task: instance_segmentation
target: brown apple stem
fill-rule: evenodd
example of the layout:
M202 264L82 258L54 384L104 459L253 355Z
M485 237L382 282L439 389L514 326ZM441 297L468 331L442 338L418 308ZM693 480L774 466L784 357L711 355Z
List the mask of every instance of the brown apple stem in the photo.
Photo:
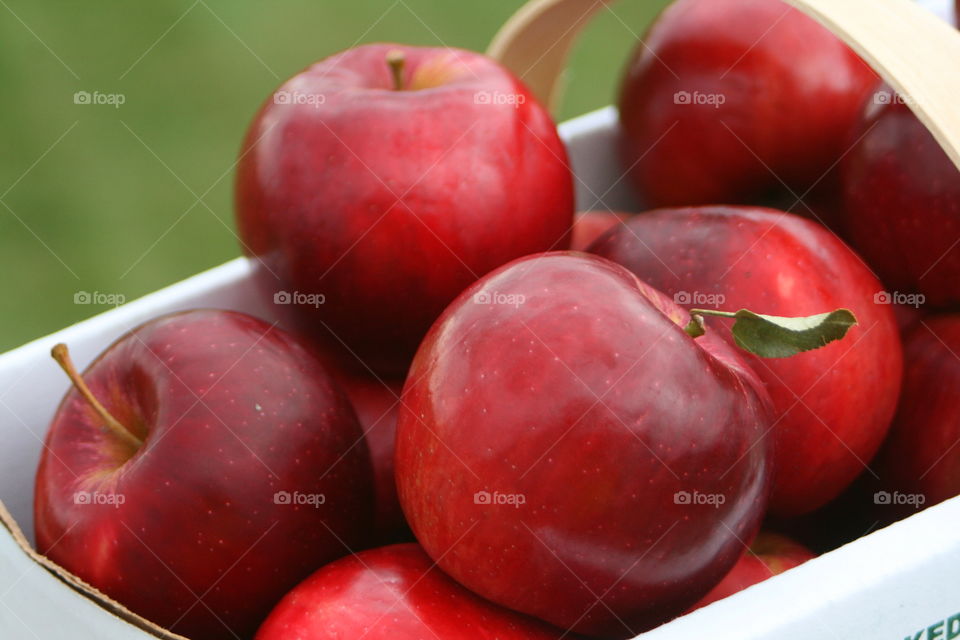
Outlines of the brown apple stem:
M691 309L689 314L700 316L713 316L731 318L735 318L737 313L711 309Z
M688 325L684 326L684 330L690 337L697 338L702 336L706 333L706 328L703 316L715 316L731 318L737 317L735 313L716 310L704 309L691 309L690 312L691 319Z
M103 420L107 429L130 446L138 448L144 443L121 423L113 417L94 395L76 369L65 344L59 343L52 348L51 355L64 371L78 391L94 409Z
M386 56L386 60L391 70L394 85L393 89L397 91L404 91L404 77L405 55L401 50L390 50Z

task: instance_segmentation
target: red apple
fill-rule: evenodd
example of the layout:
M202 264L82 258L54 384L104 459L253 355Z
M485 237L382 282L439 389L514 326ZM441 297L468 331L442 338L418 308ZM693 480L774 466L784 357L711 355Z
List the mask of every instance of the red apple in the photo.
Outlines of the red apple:
M920 322L924 318L924 314L918 306L912 306L904 304L894 303L892 306L894 314L901 332L901 336L905 336L915 328Z
M911 333L904 343L905 361L904 384L895 421L878 462L878 470L882 491L873 496L879 509L904 515L960 495L960 371L960 314L927 317Z
M598 210L578 213L575 217L571 237L571 249L577 251L584 251L598 238L604 233L618 224L622 221L629 219L631 214L625 213Z
M287 81L260 110L248 132L239 160L236 188L237 222L246 253L256 258L261 288L296 311L301 327L327 338L331 331L376 369L402 374L426 330L450 301L478 277L510 260L533 252L567 247L574 208L572 178L564 147L547 112L518 79L490 58L463 50L378 44L351 49L321 61Z
M879 273L893 295L938 307L960 304L960 173L933 136L892 89L882 85L868 105L856 143L842 164L846 210L844 226L853 244Z
M642 197L652 206L734 203L756 204L773 191L789 190L800 196L818 184L846 149L847 135L855 125L860 108L878 77L854 52L820 24L780 0L676 0L656 20L629 62L619 101L623 132L623 160Z
M702 207L648 212L634 217L625 226L602 237L590 250L625 266L645 281L691 308L721 306L730 309L746 308L780 316L801 316L826 312L840 307L852 310L860 322L845 341L783 360L749 360L770 392L775 405L776 479L770 508L779 515L792 516L812 511L838 495L860 473L880 446L892 419L901 380L902 354L897 325L889 304L879 304L882 286L851 249L818 224L784 212L750 207Z
M353 407L363 431L370 453L374 476L375 500L375 515L374 520L375 540L384 545L413 540L397 498L394 474L394 450L397 413L403 384L402 380L380 377L364 366L362 361L345 349L337 349L335 345L312 342L311 346L326 368L345 392Z
M66 395L50 427L37 474L35 501L36 550L140 615L177 633L201 639L249 637L279 598L312 571L362 543L370 528L372 496L370 462L359 426L347 402L318 361L292 337L262 321L243 314L221 311L195 311L158 318L130 332L107 349L80 379L61 344L54 353L74 379L76 388Z
M684 332L689 314L616 264L581 253L548 253L516 260L470 286L444 313L426 337L413 362L398 419L396 470L400 502L418 540L445 572L481 596L575 632L623 638L633 636L682 612L708 591L732 567L743 548L737 538L752 538L765 510L772 456L764 434L770 427L768 399L757 378L724 341L710 333L695 340Z
M442 573L417 544L401 544L370 550L339 560L317 571L281 600L257 633L256 640L332 640L349 639L380 640L537 640L558 639L569 635L520 614L509 611L480 598Z
M783 536L768 532L761 532L744 555L738 561L732 570L703 598L691 610L695 610L727 597L795 567L815 557L815 554L805 547Z
M375 528L380 539L392 542L402 538L409 538L409 532L397 496L394 472L394 459L396 424L402 386L402 382L383 380L368 375L339 372L335 375L347 394L356 412L370 451L375 483Z

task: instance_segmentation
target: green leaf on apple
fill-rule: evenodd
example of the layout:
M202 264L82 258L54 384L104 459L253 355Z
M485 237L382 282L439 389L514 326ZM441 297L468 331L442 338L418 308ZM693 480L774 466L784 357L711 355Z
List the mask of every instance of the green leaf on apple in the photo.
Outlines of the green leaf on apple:
M711 310L691 309L691 321L685 330L693 337L698 337L704 333L703 316L711 315L731 318L735 320L732 331L736 344L744 350L764 358L785 358L822 347L845 336L851 327L857 324L856 316L849 310L845 309L804 317L786 317L758 314L746 309L730 312Z

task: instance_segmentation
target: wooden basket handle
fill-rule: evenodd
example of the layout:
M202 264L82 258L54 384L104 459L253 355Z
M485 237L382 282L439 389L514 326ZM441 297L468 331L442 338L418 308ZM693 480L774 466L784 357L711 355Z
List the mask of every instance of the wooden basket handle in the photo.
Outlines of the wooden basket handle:
M951 26L911 0L784 0L821 23L850 46L902 95L907 97L910 107L933 134L954 162L960 169L960 34ZM578 34L591 18L614 0L529 0L497 33L487 52L523 79L544 103L553 106L558 94L559 80Z

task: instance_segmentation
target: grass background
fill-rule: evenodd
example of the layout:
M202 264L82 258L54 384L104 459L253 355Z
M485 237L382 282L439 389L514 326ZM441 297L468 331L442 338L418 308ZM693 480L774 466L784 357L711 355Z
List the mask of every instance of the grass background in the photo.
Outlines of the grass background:
M273 3L219 0L159 0L149 3L110 0L82 3L65 0L0 0L0 228L0 352L108 309L106 305L74 304L77 291L119 294L130 300L239 255L232 214L232 167L243 132L257 107L282 81L315 60L362 42L388 41L483 50L498 27L521 5L520 0L492 0L442 3L431 0L285 0ZM588 29L573 58L565 100L557 116L559 121L612 102L625 58L654 14L666 4L666 0L630 0L605 11ZM73 104L76 91L124 94L123 106Z

